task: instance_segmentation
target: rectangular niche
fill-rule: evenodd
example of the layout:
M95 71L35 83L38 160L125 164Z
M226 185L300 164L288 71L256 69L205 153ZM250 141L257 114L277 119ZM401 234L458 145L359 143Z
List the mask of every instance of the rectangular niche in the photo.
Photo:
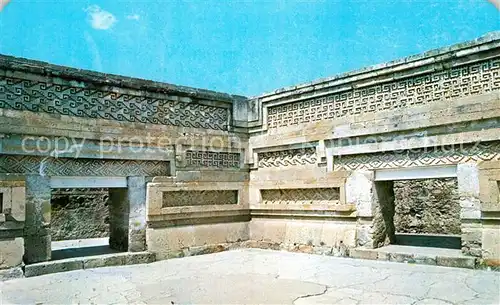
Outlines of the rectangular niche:
M186 206L220 205L238 204L238 190L182 190L180 191L169 191L163 192L162 205L163 208L169 207Z
M286 189L265 189L261 190L261 196L263 204L333 204L339 204L340 194L340 190L339 186L334 188L308 188Z

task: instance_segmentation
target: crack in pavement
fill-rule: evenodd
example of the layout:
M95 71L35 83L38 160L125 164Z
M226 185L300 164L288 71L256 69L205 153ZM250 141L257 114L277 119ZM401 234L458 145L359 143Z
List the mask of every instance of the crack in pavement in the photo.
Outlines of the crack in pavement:
M303 295L296 298L292 301L292 304L295 304L299 299L303 299L311 297L324 295L324 294L328 292L329 287L325 285L324 286L324 291L323 291L319 293Z

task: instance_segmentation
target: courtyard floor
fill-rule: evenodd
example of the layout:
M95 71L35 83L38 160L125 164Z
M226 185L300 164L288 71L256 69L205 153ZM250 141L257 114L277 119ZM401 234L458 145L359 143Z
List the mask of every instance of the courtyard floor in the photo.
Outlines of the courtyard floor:
M255 249L242 249L212 254L167 260L149 264L82 270L0 282L0 304L90 304L273 304L500 304L500 272L363 260Z

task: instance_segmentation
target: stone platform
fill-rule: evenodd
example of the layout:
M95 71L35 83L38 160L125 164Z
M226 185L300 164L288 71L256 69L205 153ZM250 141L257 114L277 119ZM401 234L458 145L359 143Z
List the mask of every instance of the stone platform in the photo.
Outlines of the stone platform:
M466 256L462 254L461 250L429 247L408 246L396 245L389 245L380 248L374 249L355 248L350 250L350 257L364 259L388 261L397 262L419 264L443 266L448 267L470 268L471 269L475 268L476 264L476 257Z
M344 258L258 249L240 249L224 252L162 261L146 264L73 271L1 282L0 287L1 304L66 304L70 303L97 304L287 304L496 304L500 302L498 291L500 283L500 273L491 271L463 269Z
M150 263L155 261L155 254L148 252L120 252L122 253L105 254L101 255L77 257L63 259L27 265L25 267L24 275L27 277L37 276L46 274L62 272L75 270L95 268L126 265Z

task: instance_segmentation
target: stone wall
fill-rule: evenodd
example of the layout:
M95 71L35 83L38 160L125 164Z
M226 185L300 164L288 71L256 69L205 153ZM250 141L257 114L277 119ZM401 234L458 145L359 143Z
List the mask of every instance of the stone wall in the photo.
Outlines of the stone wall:
M51 230L52 240L62 240L92 238L109 237L109 209L108 205L109 197L108 189L55 189L52 191L51 204Z
M447 234L461 234L460 209L457 179L453 178L443 178L441 179L431 179L394 181L395 209L394 223L396 228L396 232L403 233L424 233Z

